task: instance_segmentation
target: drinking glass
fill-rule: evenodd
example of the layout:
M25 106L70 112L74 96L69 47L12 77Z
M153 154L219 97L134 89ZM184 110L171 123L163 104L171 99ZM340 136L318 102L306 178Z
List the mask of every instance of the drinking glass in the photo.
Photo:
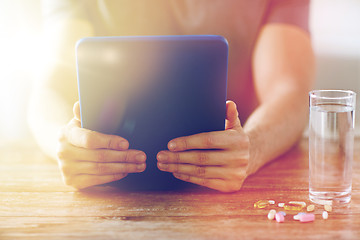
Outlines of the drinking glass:
M345 90L314 90L309 93L309 106L310 110L309 123L309 197L312 202L319 204L342 204L349 203L351 198L353 153L354 139L355 109L356 95L353 91Z

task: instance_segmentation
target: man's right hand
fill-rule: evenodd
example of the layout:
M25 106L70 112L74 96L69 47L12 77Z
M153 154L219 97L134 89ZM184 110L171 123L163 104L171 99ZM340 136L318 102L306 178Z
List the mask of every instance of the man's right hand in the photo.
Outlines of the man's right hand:
M122 179L129 173L135 173L144 171L146 167L146 156L144 152L137 150L130 150L128 141L120 136L112 135L108 135L82 128L81 127L79 101L74 104L74 118L65 126L60 131L59 141L57 153L59 165L65 184L80 189L92 186L106 183Z

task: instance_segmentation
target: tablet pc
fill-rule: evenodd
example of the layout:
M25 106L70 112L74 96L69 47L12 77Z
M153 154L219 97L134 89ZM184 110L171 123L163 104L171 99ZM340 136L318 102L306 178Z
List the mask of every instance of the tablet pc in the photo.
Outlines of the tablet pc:
M163 172L157 169L156 155L161 150L167 149L167 143L174 138L203 132L224 130L226 111L226 99L228 46L227 42L223 37L214 35L194 35L192 36L138 36L116 37L94 37L81 39L76 45L77 73L82 127L107 134L120 135L129 141L131 149L138 149L144 151L147 156L147 169L142 173L129 174L125 179L120 180L117 184L136 189L165 189L182 185L181 181L173 177L171 173Z

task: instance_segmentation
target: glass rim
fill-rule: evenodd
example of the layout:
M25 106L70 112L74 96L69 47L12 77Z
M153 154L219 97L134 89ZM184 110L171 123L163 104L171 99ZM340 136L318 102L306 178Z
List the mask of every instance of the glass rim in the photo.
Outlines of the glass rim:
M322 99L348 99L356 97L356 93L354 91L350 90L334 90L330 89L328 90L324 89L326 90L313 90L309 92L309 96L313 98ZM348 94L343 96L338 96L334 97L326 96L316 95L319 93L341 93Z

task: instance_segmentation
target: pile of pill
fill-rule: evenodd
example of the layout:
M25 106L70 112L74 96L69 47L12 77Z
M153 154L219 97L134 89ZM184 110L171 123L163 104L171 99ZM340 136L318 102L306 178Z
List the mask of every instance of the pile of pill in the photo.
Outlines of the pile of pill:
M315 221L315 214L310 212L314 212L316 206L312 204L307 206L305 202L301 201L289 201L288 203L280 202L277 205L278 207L288 211L300 211L295 216L294 214L293 219L302 223L311 222ZM270 220L275 220L280 223L284 222L285 220L286 213L283 211L278 211L278 213L275 209L271 209L267 214L267 218ZM275 205L276 202L273 200L260 200L254 203L254 208L258 208L262 209L272 205ZM332 206L327 204L325 205L324 206L324 210L322 213L322 218L324 219L328 219L329 214L328 213L332 211ZM305 207L307 212L301 212Z

